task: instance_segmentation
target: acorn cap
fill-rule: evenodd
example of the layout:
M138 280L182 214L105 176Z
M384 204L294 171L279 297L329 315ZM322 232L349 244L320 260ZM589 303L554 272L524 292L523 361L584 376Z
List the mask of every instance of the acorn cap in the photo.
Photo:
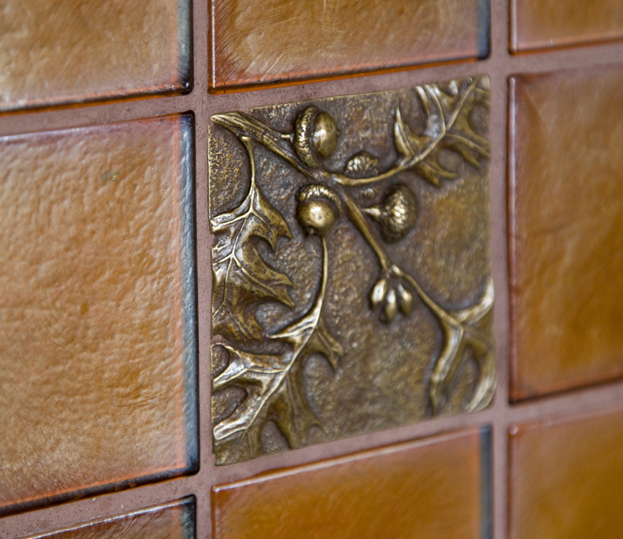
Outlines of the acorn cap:
M331 115L318 109L314 106L309 106L296 118L293 143L296 152L302 161L310 167L317 168L320 164L322 160L331 156L335 150L337 143L338 131L336 122Z
M375 219L379 224L381 229L381 233L386 242L392 243L400 241L408 234L415 224L418 213L418 206L416 197L410 189L404 184L399 184L386 194L381 204L377 206L365 209L366 213Z

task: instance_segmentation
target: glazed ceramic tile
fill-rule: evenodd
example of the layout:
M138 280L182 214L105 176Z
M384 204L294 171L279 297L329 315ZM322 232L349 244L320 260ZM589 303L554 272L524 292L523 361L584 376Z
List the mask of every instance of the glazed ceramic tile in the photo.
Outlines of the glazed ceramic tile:
M141 121L0 138L0 373L0 413L3 434L0 438L0 509L4 511L155 480L188 472L196 467L195 333L192 117L173 116Z

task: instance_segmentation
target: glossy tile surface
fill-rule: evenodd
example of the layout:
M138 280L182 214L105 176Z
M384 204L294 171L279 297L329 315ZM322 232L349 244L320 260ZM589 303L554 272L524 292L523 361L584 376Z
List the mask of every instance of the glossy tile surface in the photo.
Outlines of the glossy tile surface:
M194 498L190 497L183 500L134 512L126 515L91 522L80 526L41 535L34 536L28 539L195 539L195 505Z
M575 420L546 422L518 426L510 437L510 539L554 539L619 538L623 527L623 513L621 509L621 495L623 491L623 411Z
M623 95L620 90L623 83L623 68L517 78L512 80L510 209L511 309L511 398L520 399L621 377L623 373L623 201Z
M588 43L623 38L623 3L619 0L511 0L511 48L515 51L535 49L543 49L560 46Z
M177 92L189 89L191 79L190 0L143 0L136 2L121 0L92 1L88 0L4 0L0 20L0 111L64 103L89 101L136 95Z
M11 511L50 499L59 500L97 490L123 487L190 471L196 461L195 356L192 117L170 117L0 139L0 373L0 456L0 511Z
M212 4L212 87L216 89L273 82L324 77L392 68L445 60L484 57L488 51L488 2L481 0L327 0L323 2L270 0L215 0Z
M414 88L262 107L213 115L209 146L211 228L215 236L212 251L212 392L213 448L219 464L229 464L271 453L403 425L431 417L477 411L489 406L495 390L495 367L492 326L493 289L489 264L489 78L481 76L423 85Z
M383 448L267 474L236 483L215 487L212 496L214 527L213 539L290 539L376 539L380 538L427 539L449 538L474 539L485 537L488 511L488 432L473 430Z

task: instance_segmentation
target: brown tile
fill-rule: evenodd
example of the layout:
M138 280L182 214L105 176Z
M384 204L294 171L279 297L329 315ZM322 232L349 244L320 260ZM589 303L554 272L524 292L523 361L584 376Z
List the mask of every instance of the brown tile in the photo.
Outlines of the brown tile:
M192 117L174 116L155 119L0 139L0 327L0 403L2 431L0 438L0 512L107 489L116 488L191 471L196 459L194 363L195 359L192 197Z
M218 89L264 83L324 77L400 67L430 62L482 57L488 53L489 3L482 0L420 0L411 2L402 0L333 0L321 2L285 2L281 0L215 0L212 4L212 88Z
M144 0L136 3L123 0L108 0L104 2L94 2L87 0L40 0L36 1L4 0L0 20L0 110L10 110L63 103L99 100L125 96L179 92L191 88L190 0Z
M473 430L369 451L295 468L270 473L236 483L215 487L212 494L214 539L289 539L293 537L300 539L377 539L381 537L425 539L448 537L465 539L487 537L488 509L488 431Z
M623 198L623 123L619 120L623 115L623 68L582 72L569 72L540 76L518 76L511 80L511 160L509 200L510 215L511 325L511 398L520 399L612 379L623 375L623 214L621 202Z
M623 527L623 513L621 509L621 494L623 490L623 412L619 411L599 416L565 421L553 421L522 425L511 429L510 444L510 539L546 538L551 539L620 538Z
M91 522L75 527L35 536L29 539L170 539L195 539L194 515L195 511L195 505L193 496L183 500L141 510L125 515Z
M623 38L623 3L619 0L511 0L511 50L518 51L546 48Z

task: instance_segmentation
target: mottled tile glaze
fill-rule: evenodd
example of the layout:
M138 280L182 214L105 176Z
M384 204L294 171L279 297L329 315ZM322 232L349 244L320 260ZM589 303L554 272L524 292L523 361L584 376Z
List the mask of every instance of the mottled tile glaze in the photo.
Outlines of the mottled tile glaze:
M0 138L0 373L0 413L3 432L0 438L0 511L4 512L96 491L133 485L191 471L196 466L195 353L192 117L172 116L162 118L45 133Z
M623 3L619 0L511 0L511 50L516 51L548 48L569 45L575 45L623 38Z
M368 451L308 465L269 473L236 483L214 487L213 494L213 539L318 539L376 539L380 538L427 539L449 538L478 539L488 536L488 431L471 430Z
M180 92L190 89L192 63L189 0L143 0L136 2L121 0L109 0L98 2L86 0L5 0L1 5L0 28L0 111L107 99L130 96Z
M248 85L328 77L442 61L484 57L488 52L489 15L487 2L483 0L339 0L288 2L280 0L215 0L212 4L212 88L217 90Z
M619 538L623 527L623 513L621 509L621 495L623 488L623 412L617 412L578 419L556 420L520 425L512 428L510 437L509 484L510 507L509 528L511 539L558 539Z
M121 516L90 522L79 526L31 537L27 539L195 539L195 504L193 496L183 500L141 510Z
M577 72L567 72L538 76L518 76L511 80L511 127L509 205L510 213L511 399L521 399L619 378L623 373L623 217L621 202L623 198L623 121L623 95L620 90L623 83L623 69L614 68Z

